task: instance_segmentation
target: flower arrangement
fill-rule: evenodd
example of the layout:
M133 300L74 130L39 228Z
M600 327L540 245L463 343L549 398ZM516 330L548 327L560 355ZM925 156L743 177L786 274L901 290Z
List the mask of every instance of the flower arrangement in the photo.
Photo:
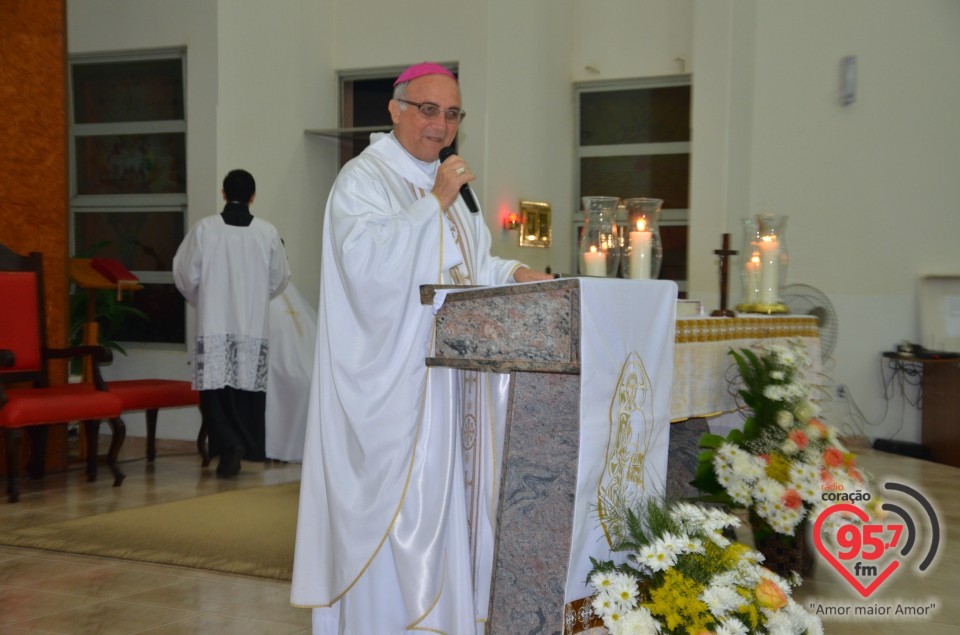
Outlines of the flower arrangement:
M809 361L802 343L773 344L760 354L748 348L730 352L736 362L742 382L738 395L746 407L747 416L742 430L732 430L726 438L713 434L705 434L699 442L703 449L693 485L710 495L707 499L750 510L752 518L759 518L761 533L772 532L790 537L796 537L804 520L814 517L831 504L823 494L827 491L850 492L866 489L866 477L856 463L856 457L843 446L834 427L826 425L819 419L819 407L812 399L813 389L804 378Z
M676 634L730 635L752 633L774 633L783 634L822 633L822 626L818 618L808 613L791 598L791 590L799 580L788 581L760 565L764 556L742 544L729 540L723 533L739 525L739 519L720 510L683 502L664 503L651 498L641 516L627 509L628 535L618 540L615 552L627 552L621 564L594 560L588 583L596 590L591 606L611 635Z

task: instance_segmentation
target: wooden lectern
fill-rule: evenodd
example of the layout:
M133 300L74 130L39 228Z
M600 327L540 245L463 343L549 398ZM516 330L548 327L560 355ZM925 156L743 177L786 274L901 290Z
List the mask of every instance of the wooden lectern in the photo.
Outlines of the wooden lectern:
M102 290L116 290L119 297L123 290L136 291L142 288L136 281L112 280L93 267L93 259L87 258L71 258L68 265L69 277L71 281L87 293L86 304L86 320L84 326L84 334L83 343L87 345L94 345L99 344L99 326L96 320L96 292ZM89 359L85 364L83 371L84 382L90 381L91 372Z
M581 279L563 279L541 283L482 288L447 293L436 315L436 356L425 359L428 366L508 373L512 375L504 444L490 608L486 631L490 635L575 633L590 625L579 623L577 603L565 598L572 561L571 550L576 539L575 510L578 487L578 464L581 451L581 333L587 321L581 313ZM672 369L673 326L676 295L674 284L672 298L662 307L670 324L669 363ZM422 304L431 304L439 287L421 287ZM607 406L602 416L609 417L610 398L605 396ZM666 465L666 446L664 442L661 461ZM642 281L607 281L632 285ZM625 286L626 291L650 287ZM669 419L669 402L664 417Z
M93 259L87 258L71 258L68 262L68 274L71 282L86 291L86 318L83 329L83 345L98 345L100 341L99 325L96 319L96 293L101 290L116 290L119 299L123 290L137 291L143 288L136 282L111 280L93 266ZM83 362L82 373L82 382L88 383L93 381L92 360L88 357ZM87 458L87 440L85 435L80 435L79 458ZM95 461L89 469L95 475Z

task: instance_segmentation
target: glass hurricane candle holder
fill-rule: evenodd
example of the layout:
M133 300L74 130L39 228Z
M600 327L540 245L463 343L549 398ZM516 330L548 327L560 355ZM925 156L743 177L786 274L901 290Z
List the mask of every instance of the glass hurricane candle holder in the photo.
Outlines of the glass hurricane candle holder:
M579 245L579 273L586 276L603 277L615 277L619 267L621 253L617 225L615 220L619 198L610 196L590 196L582 198L584 218L584 226Z
M625 204L627 216L627 225L621 264L623 278L638 279L658 279L663 257L663 251L659 228L660 216L663 200L654 198L641 198L626 199Z
M788 254L786 242L786 229L788 217L783 215L764 214L742 219L741 223L744 232L743 247L741 254L743 266L741 277L743 290L743 302L736 307L741 312L772 314L787 313L788 309L781 300L779 295L781 287L785 284L788 261Z

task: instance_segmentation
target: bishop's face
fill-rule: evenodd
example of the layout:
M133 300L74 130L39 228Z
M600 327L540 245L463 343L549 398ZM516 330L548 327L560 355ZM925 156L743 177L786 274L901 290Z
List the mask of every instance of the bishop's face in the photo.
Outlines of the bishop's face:
M388 104L394 126L394 134L401 145L412 155L421 161L432 162L438 159L440 149L452 143L459 129L459 121L449 121L442 111L434 118L426 118L416 106L392 100ZM438 104L443 110L461 107L459 86L453 78L444 75L432 74L419 77L409 82L405 99L409 102Z

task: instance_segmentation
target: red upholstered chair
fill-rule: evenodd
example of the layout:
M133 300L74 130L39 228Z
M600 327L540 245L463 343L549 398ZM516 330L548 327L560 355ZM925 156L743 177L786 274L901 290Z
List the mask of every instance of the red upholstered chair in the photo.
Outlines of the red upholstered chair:
M121 399L123 412L145 410L147 430L147 461L154 461L156 454L156 432L158 409L172 407L199 406L199 392L193 389L190 381L161 379L138 379L106 381L108 391ZM210 461L206 447L206 429L202 424L197 440L197 448L203 460L202 466L208 466Z
M64 349L53 349L45 347L42 258L38 252L23 257L0 244L0 380L0 424L5 440L7 471L7 494L11 503L19 498L20 450L23 430L27 428L31 441L31 452L27 472L34 478L43 478L47 425L83 421L88 451L86 476L88 481L95 481L97 471L97 442L100 420L110 421L113 434L107 461L113 474L115 486L121 485L124 476L117 467L116 460L125 436L125 427L121 417L121 399L107 392L98 365L112 361L110 350L99 346L87 346ZM94 383L50 386L47 360L86 357L93 359Z

